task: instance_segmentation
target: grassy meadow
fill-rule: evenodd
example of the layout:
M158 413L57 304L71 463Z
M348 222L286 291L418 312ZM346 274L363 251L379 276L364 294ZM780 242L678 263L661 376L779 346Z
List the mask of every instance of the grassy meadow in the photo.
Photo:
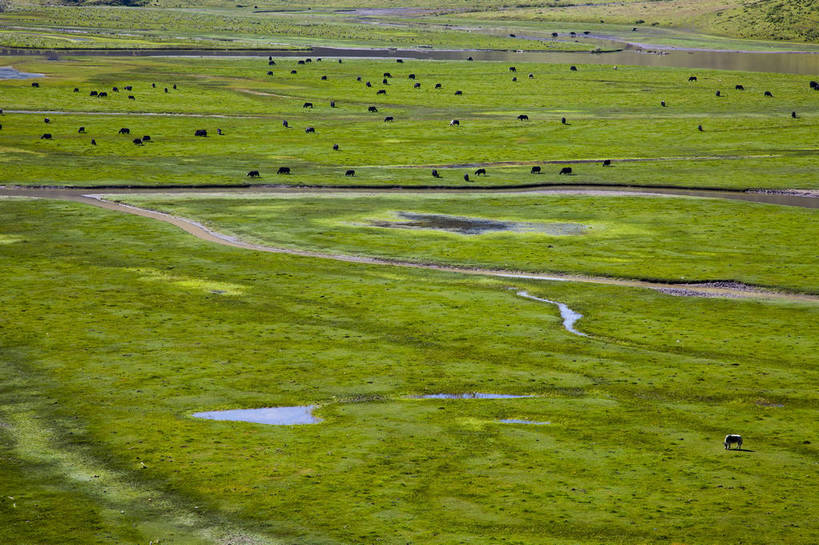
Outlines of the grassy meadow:
M365 195L351 194L260 196L232 195L109 195L111 199L196 220L215 230L261 244L344 254L364 255L471 267L611 276L676 282L735 281L761 286L811 292L817 290L819 263L812 243L819 235L813 223L816 210L711 199L629 196L539 194L451 195ZM528 231L501 231L471 235L432 229L385 228L379 222L401 223L400 212L441 215L531 224Z
M209 244L152 220L56 201L2 199L2 359L0 407L3 497L0 536L8 543L271 543L719 543L727 532L743 543L814 543L819 535L812 506L816 449L805 430L815 429L817 311L814 304L669 297L649 290L575 284L489 279L256 253ZM189 415L202 409L315 404L322 424L290 427L195 420ZM555 306L518 298L511 287L563 302L584 315L577 327L590 337L578 337L563 330ZM526 400L417 400L407 395L470 391L537 395ZM746 451L725 452L720 441L727 430L744 434ZM505 417L549 422L539 426L497 423Z
M248 183L247 171L260 170L259 182L319 185L464 185L462 164L486 164L489 174L480 185L512 185L540 183L672 185L684 187L765 188L816 188L816 97L804 76L700 70L579 65L574 73L565 65L515 63L516 73L507 70L512 63L345 60L324 59L300 65L297 59L278 59L269 67L265 59L108 59L66 58L59 61L13 58L4 61L25 72L46 74L33 89L30 80L0 81L0 106L5 110L0 137L4 165L0 183L26 185L230 185ZM543 176L531 176L531 165L549 161L596 161L615 160L615 168L576 164L573 176L559 176L560 165L543 166ZM292 176L275 176L278 166L291 166ZM149 134L152 142L137 147L132 139ZM430 177L430 168L442 168L441 179ZM107 91L107 98L90 97L90 91ZM208 138L193 137L197 129L208 130ZM354 179L343 176L349 168L357 170ZM118 135L122 126L131 129L131 135ZM53 140L39 138L47 131ZM686 81L696 73L698 82Z
M593 50L604 41L551 35L573 31L673 46L774 51L816 49L813 3L733 0L503 4L494 0L448 2L365 0L354 7L340 0L238 4L215 0L149 0L143 7L58 5L42 0L11 0L0 4L0 46L40 48L298 48L315 46L455 49L460 58L449 61L258 57L1 56L0 66L42 76L0 82L0 545L717 545L819 544L817 416L819 409L819 304L816 209L703 198L580 191L514 191L525 185L598 185L819 191L819 93L808 86L815 76L699 69L520 62L514 49ZM78 202L69 188L181 216L243 241L297 250L478 268L684 283L729 281L790 293L790 297L698 297L603 283L511 278L264 252L206 242L164 222ZM321 423L284 426L198 419L197 411L310 406ZM469 235L428 228L396 228L402 212L520 223L520 229ZM470 49L508 50L508 61L467 61ZM423 395L473 393L528 396L498 399L439 399ZM728 432L744 436L743 449L723 449ZM253 193L242 185L285 185ZM570 330L564 318L573 311L582 315Z

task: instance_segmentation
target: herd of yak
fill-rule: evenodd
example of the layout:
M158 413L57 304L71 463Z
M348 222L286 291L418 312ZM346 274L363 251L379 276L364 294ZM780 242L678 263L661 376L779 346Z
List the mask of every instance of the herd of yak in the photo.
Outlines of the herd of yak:
M150 135L144 135L131 140L136 145L142 145L152 141ZM107 91L92 90L88 95L103 98L108 96ZM387 85L393 76L390 72L383 72L382 84ZM291 168L286 166L278 167L277 174L291 174ZM562 167L558 174L565 175L572 175L572 167ZM199 129L193 134L198 137L208 137L207 129ZM252 170L247 173L247 177L256 178L261 176L259 170ZM810 80L809 85L812 90L819 91L819 82ZM39 139L50 141L53 137L52 133L43 133ZM541 174L542 170L540 166L533 166L530 174ZM475 176L486 175L485 168L480 168L473 172ZM305 65L314 61L309 58L297 61L297 65ZM130 135L130 129L123 127L118 132L122 135ZM525 114L521 114L516 117L520 121L528 121L529 117ZM449 122L449 126L460 126L460 120L453 119ZM378 113L377 106L368 106L368 113ZM434 178L442 177L437 169L433 169L431 173ZM305 128L305 133L316 133L315 128L311 126ZM355 170L347 169L344 176L355 176ZM303 108L313 109L313 102L304 102ZM736 84L734 90L741 91L746 90L742 84ZM383 122L394 122L394 116L385 116ZM130 85L122 87L124 91L132 92L134 88ZM688 82L697 82L697 76L689 76ZM443 89L442 83L434 83L434 89ZM386 95L386 89L379 89L376 95ZM611 166L611 160L603 160L602 166ZM276 64L272 57L268 57L268 66ZM763 96L773 98L773 94L769 91L765 91ZM416 75L410 72L407 79L416 80ZM509 71L513 73L518 72L515 66L509 66ZM422 83L415 81L412 86L419 89ZM288 120L283 120L282 124L284 128L289 128ZM85 127L79 127L78 133L82 134L86 133ZM468 173L462 177L467 182L471 181ZM371 81L367 81L363 84L368 88L372 87ZM120 89L112 86L111 92L119 93ZM329 102L331 109L336 107L335 100ZM463 90L456 90L454 94L459 96L463 94ZM128 94L128 100L136 100L136 96ZM565 125L569 124L564 116L560 122ZM40 86L38 82L32 82L31 86L36 88ZM660 102L660 107L668 107L664 100ZM790 113L792 118L798 118L796 111ZM723 96L720 90L716 90L716 97ZM340 146L334 143L333 150L338 151ZM577 66L570 66L570 71L577 71ZM97 145L96 139L91 139L91 145ZM223 135L222 130L217 128L217 135ZM267 75L273 76L273 70L268 70ZM320 80L327 80L327 75L322 75ZM74 88L73 93L80 93L79 88ZM698 131L704 131L703 126L699 124ZM533 79L535 74L529 73L528 78ZM51 119L45 118L44 123L49 124ZM358 76L356 81L363 82L362 77ZM164 87L164 92L169 93L169 87ZM296 74L297 70L293 69L289 73ZM397 59L397 63L403 63L403 59ZM173 84L172 89L177 90L177 85ZM156 83L152 83L152 88L156 88ZM513 76L513 81L517 81L517 77ZM4 112L0 108L0 116ZM474 60L469 56L468 61ZM338 59L339 64L343 61Z

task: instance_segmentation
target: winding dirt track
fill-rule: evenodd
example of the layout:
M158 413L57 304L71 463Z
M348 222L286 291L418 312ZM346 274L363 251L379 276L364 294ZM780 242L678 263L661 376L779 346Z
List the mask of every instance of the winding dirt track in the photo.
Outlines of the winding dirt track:
M68 191L48 190L30 190L22 191L0 190L0 195L25 195L38 198L70 200L109 210L145 217L171 224L202 240L240 249L283 254L353 263L439 271L461 274L517 279L576 282L652 289L676 295L685 295L699 297L748 298L809 302L819 302L819 296L778 292L742 285L674 284L639 280L564 274L542 274L499 269L483 269L440 265L428 263L363 256L336 254L255 244L214 231L196 221L164 213L106 200L99 196Z

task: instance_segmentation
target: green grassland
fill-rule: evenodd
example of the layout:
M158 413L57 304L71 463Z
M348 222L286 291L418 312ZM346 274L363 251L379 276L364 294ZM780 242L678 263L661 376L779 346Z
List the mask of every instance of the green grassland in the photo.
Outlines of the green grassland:
M747 544L816 543L819 533L812 500L815 481L817 311L815 304L669 297L652 291L608 286L488 279L250 252L201 242L169 225L71 203L3 198L0 202L2 377L0 392L0 476L3 484L0 535L7 543L231 543L723 543L726 535ZM294 428L190 419L196 410L318 403L322 424ZM577 326L591 337L577 337L563 330L555 307L515 297L511 285L566 304L585 315ZM469 391L536 394L536 398L489 401L406 400L412 394ZM744 434L746 452L724 452L720 440L727 431ZM500 425L499 418L525 418L550 423L542 426Z
M330 59L298 66L297 59L278 59L273 67L264 59L105 59L66 58L59 61L13 58L5 61L24 71L46 74L36 89L26 80L0 81L0 107L5 108L0 136L4 164L0 184L91 185L242 184L249 169L262 172L260 183L410 185L428 184L463 185L461 163L489 163L489 176L479 184L598 183L740 188L816 188L816 97L804 76L695 70L579 65L576 73L564 65L515 63L519 81L513 82L508 63L346 60L340 64ZM615 163L614 168L577 164L574 176L558 176L559 165L544 166L544 176L530 176L530 164L543 161L595 161L606 159L644 159L656 162ZM293 168L293 176L274 176L282 164ZM131 139L148 134L152 142L136 147ZM443 177L437 181L428 174L431 167L442 167ZM90 90L108 90L108 98L89 97ZM111 87L133 85L132 91L111 92ZM207 129L208 138L193 138L196 129ZM357 170L355 179L342 176L347 167ZM130 137L116 134L121 126L131 129ZM62 113L17 113L13 110L66 112ZM384 71L393 74L387 85L381 83ZM689 74L698 74L699 82L687 83ZM51 142L39 139L45 131L53 135ZM528 123L516 120L522 112L529 116ZM459 119L460 127L448 126L451 119ZM303 132L307 126L315 127L315 135ZM367 113L368 106L376 106L379 113ZM746 91L733 91L740 82ZM172 115L135 116L143 113Z
M267 245L309 249L332 253L365 255L471 267L599 275L680 282L731 280L776 288L810 291L817 290L819 265L813 243L819 236L814 224L815 210L707 199L662 197L495 194L461 195L380 195L255 196L230 195L202 196L179 194L114 196L110 198L200 221L217 231ZM499 232L470 235L435 230L374 227L372 221L399 221L398 212L470 217L500 221L531 222L545 227L566 224L584 226L582 234L563 235L546 232Z
M506 35L495 35L454 30L441 26L430 26L421 22L408 25L379 24L373 25L351 18L339 17L329 12L252 12L236 9L168 9L101 7L42 7L35 9L17 9L0 13L0 23L5 27L0 36L0 46L65 49L106 48L187 48L220 49L308 47L314 45L345 47L420 47L467 49L522 49L521 42ZM558 41L542 42L526 42L526 49L589 51L596 45Z

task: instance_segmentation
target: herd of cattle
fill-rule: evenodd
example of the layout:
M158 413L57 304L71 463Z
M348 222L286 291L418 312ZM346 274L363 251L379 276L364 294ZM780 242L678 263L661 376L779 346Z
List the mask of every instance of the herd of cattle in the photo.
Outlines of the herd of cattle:
M150 135L144 135L132 140L133 144L142 145L152 141ZM103 99L108 96L108 91L91 90L89 95ZM407 78L413 81L413 88L420 88L416 73L409 73ZM390 72L383 72L382 85L388 85L393 76ZM561 167L559 175L573 175L572 167ZM277 174L291 174L291 167L283 166L277 169ZM196 129L194 135L198 137L207 137L207 129ZM260 170L252 170L247 173L247 177L256 178L261 176ZM809 81L809 88L819 92L819 81ZM53 133L42 133L40 140L53 140ZM542 174L541 166L532 166L530 174ZM394 115L388 115L382 119L386 124L396 121ZM304 128L306 134L316 134L316 129L312 125ZM528 114L519 114L516 119L523 122L529 121ZM310 58L296 61L299 66L314 62ZM486 175L485 168L480 168L473 172L475 176ZM460 120L452 119L448 124L452 127L460 127ZM309 101L303 103L302 109L312 109L315 105ZM366 110L370 113L378 113L378 107L370 105ZM130 129L122 127L118 132L122 135L130 135ZM344 176L355 176L355 169L347 169ZM735 84L734 89L738 91L745 91L743 84ZM122 86L123 91L133 92L133 85ZM432 169L433 178L442 178L437 169ZM688 78L689 83L697 83L698 77L693 75ZM375 95L386 95L386 89L378 89ZM268 66L277 65L272 57L268 57ZM508 66L509 72L516 73L518 69L514 66ZM569 125L567 118L562 116L560 124ZM290 128L288 120L282 120L283 128ZM602 166L611 166L611 160L603 160ZM444 88L440 82L435 82L434 89ZM336 101L332 99L329 103L331 108L336 108ZM773 98L773 94L766 90L763 96ZM31 87L40 88L39 82L31 82ZM80 127L77 133L86 134L85 127ZM579 71L577 67L572 65L568 69L573 72ZM119 93L120 89L115 86L110 89L114 93ZM664 108L669 106L663 99L659 105ZM332 149L338 152L340 144L333 144ZM471 181L468 173L462 177L467 182ZM367 81L363 84L368 88L372 87L371 81ZM320 80L324 81L328 80L328 75L321 75ZM455 90L455 95L462 96L463 90ZM136 100L135 95L128 94L128 100ZM721 91L717 90L716 97L724 97ZM91 138L90 144L96 146L96 139ZM790 117L797 118L797 113L793 110ZM701 124L696 129L701 132L705 130ZM365 81L359 75L355 81L360 82ZM528 77L533 80L536 76L529 72ZM164 86L164 93L170 93L169 88ZM217 128L217 135L223 135L222 130ZM79 93L80 89L75 87L72 92ZM45 117L44 121L47 125L51 120ZM275 73L270 70L266 73L271 76ZM171 88L176 91L177 85L173 84ZM397 59L397 63L403 63L403 59ZM290 74L296 74L297 70L291 70ZM156 83L152 83L152 88L157 88ZM512 77L513 81L517 81L517 77ZM4 112L0 108L0 116ZM322 62L319 57L316 62ZM339 64L343 61L338 59Z

